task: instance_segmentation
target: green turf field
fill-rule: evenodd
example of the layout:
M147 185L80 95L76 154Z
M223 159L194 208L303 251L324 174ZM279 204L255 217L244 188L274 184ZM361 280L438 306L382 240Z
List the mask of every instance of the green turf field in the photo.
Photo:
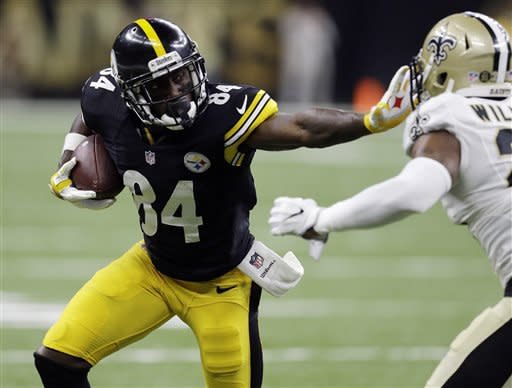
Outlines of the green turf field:
M301 239L271 237L266 223L268 211L276 195L313 196L324 205L352 194L399 171L405 160L401 147L401 131L389 132L325 150L302 150L277 153L257 152L252 169L259 189L259 201L251 219L253 231L258 238L282 254L291 248L303 261L306 271L303 282L280 300L267 295L262 298L260 323L265 362L264 388L293 387L421 387L455 335L486 307L495 303L502 292L483 253L464 227L451 225L439 205L424 214L381 229L349 232L331 236L321 262L314 262L307 257L307 244ZM51 196L47 187L48 178L55 168L63 137L78 108L78 103L51 104L36 102L21 104L1 101L1 175L1 318L0 387L39 387L39 379L32 365L32 352L39 344L45 331L77 289L99 268L118 256L140 237L135 209L128 194L123 191L115 207L99 212L78 209ZM94 387L203 387L195 340L190 331L176 324L161 328L140 342L106 359L90 372L90 381Z

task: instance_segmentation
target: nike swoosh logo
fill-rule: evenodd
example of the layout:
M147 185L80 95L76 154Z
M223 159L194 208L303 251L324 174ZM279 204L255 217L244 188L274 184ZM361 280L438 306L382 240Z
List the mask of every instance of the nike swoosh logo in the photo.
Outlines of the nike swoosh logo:
M216 288L216 292L219 294L225 293L226 292L237 287L236 285L232 285L234 286L223 287L217 286Z
M289 219L293 217L297 216L303 213L304 213L304 209L299 209L301 210L288 216L287 219Z
M241 107L238 108L238 106L236 109L239 114L242 115L245 113L247 104L247 99L248 101L247 95L245 95L245 98L243 103Z

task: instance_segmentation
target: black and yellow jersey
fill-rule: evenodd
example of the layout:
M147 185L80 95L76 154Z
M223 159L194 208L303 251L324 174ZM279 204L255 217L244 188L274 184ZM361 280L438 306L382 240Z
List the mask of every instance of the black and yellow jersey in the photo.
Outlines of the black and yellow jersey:
M242 145L245 140L259 124L277 112L277 104L265 91L247 85L207 84L210 101L205 112L197 118L192 127L179 131L165 130L165 136L156 136L157 131L145 127L133 112L126 107L109 69L105 69L91 77L83 86L81 104L84 121L91 130L102 135L109 152L123 178L124 184L130 190L137 209L146 246L157 269L168 276L185 280L208 280L224 274L239 264L254 240L249 230L249 212L256 203L256 194L250 164L255 151Z

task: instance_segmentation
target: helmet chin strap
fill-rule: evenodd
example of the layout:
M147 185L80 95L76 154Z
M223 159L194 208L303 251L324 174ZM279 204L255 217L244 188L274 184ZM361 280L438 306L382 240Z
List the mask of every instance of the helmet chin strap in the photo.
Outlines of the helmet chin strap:
M159 117L155 116L144 98L141 95L138 100L145 114L144 118L135 108L134 110L141 121L147 125L154 125L161 126L173 131L183 130L188 126L187 123L191 121L196 117L197 111L197 104L193 101L186 101L181 104L183 108L178 111L178 115L176 117L172 117L166 113L164 113Z
M185 129L183 125L180 124L181 120L182 119L175 119L171 117L166 114L163 114L160 119L155 117L153 120L154 124L160 126L164 127L170 130L177 131Z
M176 99L172 99L173 102L161 102L167 104L166 108L164 113L160 114L160 109L155 109L155 103L149 102L143 94L141 89L145 85L140 85L136 88L127 88L124 92L123 96L129 108L136 113L139 119L145 124L150 126L153 125L163 127L173 131L183 130L191 126L194 120L205 108L205 102L208 96L205 83L206 79L199 65L189 64L188 67L192 81L192 86L187 95L183 95Z
M191 101L190 103L190 107L186 114L188 117L188 119L194 119L196 115L197 111L197 107L194 101Z
M175 119L179 121L184 128L188 127L195 117L197 111L196 104L192 101L184 101L177 104L174 108L177 112L177 116L180 116Z
M178 130L182 130L188 127L186 123L195 118L197 111L197 106L194 101L189 101L189 108L187 111L183 111L179 113L179 117L174 118L164 113L160 118L153 116L153 120L156 125L164 126L168 129L175 131Z

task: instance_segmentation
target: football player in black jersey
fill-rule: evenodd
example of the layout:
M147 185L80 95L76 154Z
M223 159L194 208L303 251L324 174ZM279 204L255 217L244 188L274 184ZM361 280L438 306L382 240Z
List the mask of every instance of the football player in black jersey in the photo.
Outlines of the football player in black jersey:
M82 207L100 209L111 205L115 199L95 199L95 192L75 189L68 175L76 162L71 153L86 136L95 133L102 135L107 149L132 196L139 215L143 238L115 261L95 274L74 296L58 321L49 330L35 356L35 364L45 387L89 387L87 376L89 369L109 354L140 339L176 315L192 329L198 341L206 386L219 388L260 387L262 383L262 353L258 330L257 314L261 290L259 281L266 276L268 283L262 287L275 295L281 295L301 278L294 263L281 258L254 239L249 230L249 213L257 201L250 164L256 149L283 150L301 147L325 147L391 128L400 123L409 113L407 69L398 70L382 100L366 115L333 109L311 109L293 114L278 113L277 103L264 91L253 86L212 83L208 81L204 61L195 44L178 26L162 19L147 18L137 20L124 28L114 41L110 68L99 71L87 80L82 90L81 109L65 139L59 170L50 179L51 190L59 197ZM253 269L262 271L260 276L249 273Z

